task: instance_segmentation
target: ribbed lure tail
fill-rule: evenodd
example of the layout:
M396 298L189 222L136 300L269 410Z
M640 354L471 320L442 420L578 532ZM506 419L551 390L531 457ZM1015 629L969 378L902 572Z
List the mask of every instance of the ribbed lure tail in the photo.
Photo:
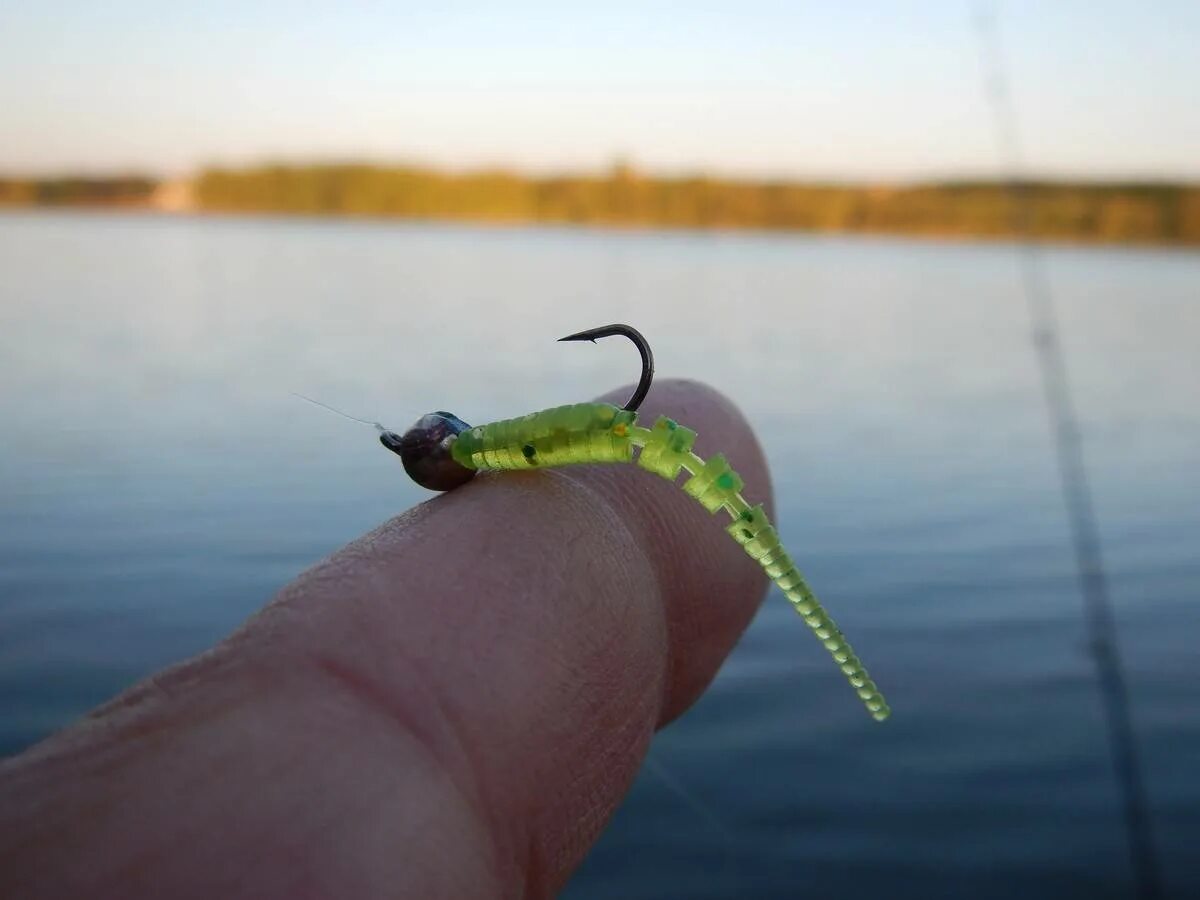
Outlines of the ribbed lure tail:
M634 428L633 443L642 447L638 460L639 465L673 482L682 468L692 476L683 483L682 489L712 513L724 508L733 520L726 530L751 558L755 559L784 594L832 656L874 718L883 722L891 710L847 640L810 590L780 542L761 505L751 508L740 494L744 482L729 466L723 455L717 453L706 462L690 450L697 434L666 417L660 417L652 429Z
M711 513L724 509L733 520L726 530L751 558L759 563L833 657L875 720L884 721L890 714L890 708L848 642L805 583L760 506L750 507L740 493L744 483L720 453L705 461L691 450L697 433L661 416L650 429L636 425L636 413L605 404L588 403L561 407L469 429L458 436L451 452L456 462L473 469L527 469L557 467L571 464L634 461L634 448L640 448L636 464L674 483L682 470L690 475L681 488Z
M813 594L787 553L781 546L775 529L769 523L761 505L741 511L727 530L751 557L758 561L834 659L873 717L879 722L889 718L890 708L846 638Z

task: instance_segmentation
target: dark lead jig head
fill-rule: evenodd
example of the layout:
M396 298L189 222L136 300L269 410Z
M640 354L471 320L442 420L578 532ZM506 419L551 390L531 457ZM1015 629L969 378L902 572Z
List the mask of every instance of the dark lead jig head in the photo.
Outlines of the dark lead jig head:
M437 411L423 416L401 436L386 430L381 432L380 440L383 445L400 456L406 472L415 482L429 490L447 491L466 483L474 477L476 470L462 466L451 456L451 447L456 436L471 426L449 412Z

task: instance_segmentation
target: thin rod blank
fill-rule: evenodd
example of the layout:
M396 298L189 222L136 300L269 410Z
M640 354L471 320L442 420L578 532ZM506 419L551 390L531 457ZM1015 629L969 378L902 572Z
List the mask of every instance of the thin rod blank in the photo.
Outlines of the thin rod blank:
M1062 492L1071 531L1078 576L1103 705L1115 775L1122 791L1124 820L1130 858L1139 898L1157 900L1164 895L1130 708L1127 682L1118 648L1115 621L1102 556L1100 538L1084 456L1079 425L1062 350L1053 297L1033 230L1029 182L1024 178L1017 117L1008 85L998 25L990 5L980 3L976 9L975 21L983 57L985 90L992 111L999 153L1009 168L1008 188L1014 199L1013 224L1020 241L1022 279L1032 325L1032 336L1055 445Z

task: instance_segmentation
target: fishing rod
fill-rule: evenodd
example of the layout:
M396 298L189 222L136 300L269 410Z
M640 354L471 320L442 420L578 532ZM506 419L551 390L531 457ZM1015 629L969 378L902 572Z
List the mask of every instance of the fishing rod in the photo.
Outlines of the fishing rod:
M1054 300L1032 221L1032 202L1029 179L1025 177L1017 114L1010 90L997 15L991 4L981 0L975 6L973 18L979 41L985 94L992 114L997 150L1008 171L1007 186L1013 201L1013 226L1019 242L1022 285L1031 319L1031 335L1052 431L1064 504L1070 527L1078 579L1089 635L1089 647L1095 664L1115 775L1122 794L1122 807L1129 857L1140 899L1159 900L1164 894L1130 707L1127 680L1118 647L1116 627L1078 418L1061 344Z

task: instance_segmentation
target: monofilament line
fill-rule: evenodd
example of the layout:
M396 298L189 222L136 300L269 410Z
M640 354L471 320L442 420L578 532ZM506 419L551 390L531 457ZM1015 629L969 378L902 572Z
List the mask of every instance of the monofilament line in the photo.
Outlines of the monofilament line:
M322 402L296 392L289 392L294 396L318 406L350 420L375 427L382 434L388 430L381 423L352 416Z

